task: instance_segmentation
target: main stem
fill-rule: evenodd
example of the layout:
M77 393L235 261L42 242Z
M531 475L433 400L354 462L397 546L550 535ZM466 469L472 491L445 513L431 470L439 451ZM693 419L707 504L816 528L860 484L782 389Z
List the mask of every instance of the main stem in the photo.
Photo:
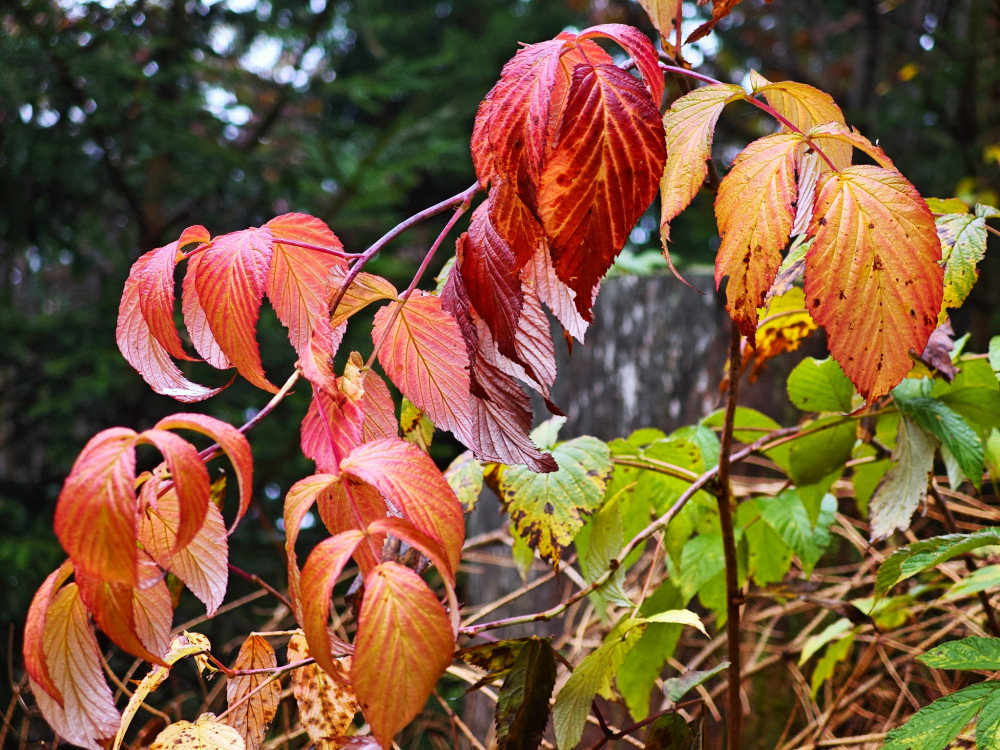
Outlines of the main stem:
M735 416L742 365L740 346L741 336L735 323L733 323L729 356L729 374L726 401L726 410L720 449L717 496L724 553L727 603L727 638L729 666L728 673L728 702L729 708L728 739L728 750L739 750L742 725L740 627L740 608L744 600L738 577L738 564L733 521L733 498L730 480L730 474Z

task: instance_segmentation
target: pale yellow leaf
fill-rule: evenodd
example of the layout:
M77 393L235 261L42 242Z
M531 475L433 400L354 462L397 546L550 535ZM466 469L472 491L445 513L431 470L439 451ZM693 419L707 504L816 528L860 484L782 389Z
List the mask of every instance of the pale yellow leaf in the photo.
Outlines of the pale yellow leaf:
M246 750L244 740L235 729L222 723L217 722L213 714L207 713L199 717L196 722L180 721L169 726L161 732L151 746L151 750Z
M332 745L332 739L346 735L353 731L355 714L359 711L360 707L349 678L351 662L350 656L332 660L340 677L339 683L314 663L292 671L291 678L293 693L298 705L300 722L318 748L324 745ZM308 658L309 654L305 638L301 633L292 636L288 646L288 659L290 663Z

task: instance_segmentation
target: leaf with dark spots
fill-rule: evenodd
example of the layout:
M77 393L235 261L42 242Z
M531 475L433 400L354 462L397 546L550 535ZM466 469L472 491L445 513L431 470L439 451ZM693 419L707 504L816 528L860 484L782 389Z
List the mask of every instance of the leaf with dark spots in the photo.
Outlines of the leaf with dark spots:
M549 700L556 680L556 660L551 644L548 640L533 638L527 641L516 657L498 694L495 717L498 748L515 750L538 747L549 718Z

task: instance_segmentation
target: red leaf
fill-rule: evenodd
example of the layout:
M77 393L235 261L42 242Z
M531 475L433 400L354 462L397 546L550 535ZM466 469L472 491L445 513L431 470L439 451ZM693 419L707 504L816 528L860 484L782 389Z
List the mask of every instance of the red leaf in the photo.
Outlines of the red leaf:
M581 40L603 37L615 41L631 56L643 78L646 89L654 105L659 107L664 91L664 79L659 67L658 56L656 50L648 38L634 27L628 25L612 23L595 26L584 30L576 39Z
M210 481L208 473L195 447L185 440L170 432L158 429L145 430L139 437L137 443L148 443L156 447L164 456L176 493L180 514L173 551L177 551L185 547L195 536L205 520L210 499Z
M263 670L249 674L243 674L229 680L226 686L227 702L230 707L242 700L244 701L225 716L225 723L238 731L244 740L246 750L258 750L262 744L267 727L275 716L281 696L281 688L278 681L269 681L272 676ZM277 662L274 650L264 637L252 633L241 646L233 670L261 670L276 669Z
M447 556L450 568L440 572L453 578L458 566L465 532L463 512L455 494L428 454L411 444L398 439L386 439L367 443L354 450L341 464L341 469L375 487L384 495L420 530L442 546Z
M320 494L337 478L329 474L317 474L296 482L289 490L285 498L283 513L285 540L290 598L296 620L301 623L303 619L301 600L300 581L301 576L298 566L295 546L302 522Z
M469 363L462 336L454 317L443 310L440 298L417 291L407 301L398 315L393 319L391 306L379 310L374 318L373 339L376 343L385 340L378 352L378 358L387 375L410 401L427 414L437 427L457 433L469 425L471 419L470 384L467 368Z
M273 219L265 225L273 235L274 243L266 290L279 319L289 332L289 339L300 356L304 356L304 350L309 341L316 319L329 317L328 306L332 295L331 272L335 269L346 270L346 261L334 255L288 243L302 243L329 250L343 251L342 244L326 223L315 217L298 213L288 213Z
M140 640L150 652L162 657L168 654L171 643L171 629L173 617L173 609L171 595L163 573L157 565L147 561L140 565L140 586L133 590L132 601L136 632Z
M563 115L539 182L538 214L549 241L552 260L559 278L577 292L576 307L583 318L591 320L590 298L595 287L623 247L629 233L656 195L666 159L664 128L657 108L633 76L611 64L579 65L574 69L570 94Z
M715 206L722 241L716 258L715 278L717 289L725 277L729 279L726 288L727 310L743 335L753 341L757 323L757 310L774 280L781 263L781 254L788 242L793 221L796 190L794 179L794 149L801 141L801 136L794 134L776 134L758 139L747 146L737 157L730 172L721 182Z
M383 379L374 370L367 370L364 374L364 394L361 401L365 416L362 425L362 438L364 442L390 437L398 437L399 429L395 414L395 405L391 394Z
M222 353L235 365L240 374L255 386L273 393L279 390L266 379L261 363L255 332L260 307L266 288L273 255L273 236L268 226L231 233L214 238L208 248L200 253L189 267L188 274L194 273L194 285L209 328Z
M351 675L360 703L374 735L384 749L390 747L393 737L419 713L439 678L451 662L454 649L454 640L449 619L442 606L415 572L396 563L387 562L378 566L366 579L366 591L360 613Z
M159 566L177 576L206 607L208 616L214 615L225 595L228 578L228 543L221 511L212 503L208 504L206 518L193 539L182 549L177 549L176 540L180 519L180 509L175 490L171 488L156 499L155 507L148 503L140 516L139 539L143 547ZM147 482L143 487L141 498L153 493L155 483Z
M182 310L184 321L194 348L206 362L217 369L229 369L232 365L213 335L205 310L202 305L196 282L200 268L204 261L203 252L191 257L188 262L188 268L182 283Z
M734 100L745 98L747 94L741 87L729 84L712 84L697 89L675 100L664 118L667 155L666 164L660 184L661 202L661 216L660 225L664 248L669 240L669 223L687 207L701 188L708 171L707 160L710 156L715 126L725 105Z
M137 583L135 465L134 446L138 435L128 428L113 428L100 432L89 441L78 457L62 488L55 513L54 528L60 542L69 555L78 571L109 581L133 586Z
M827 330L829 350L865 400L870 404L898 384L912 366L909 351L922 352L936 326L943 295L943 269L940 265L941 249L932 214L914 187L898 172L881 167L860 164L819 178L814 216L809 230L815 237L806 258L805 285L806 304L813 318Z
M541 301L545 303L566 331L582 344L589 322L577 311L576 292L561 281L557 276L547 247L541 247L522 271L522 278L526 287L532 287ZM592 305L597 292L596 288L588 303Z
M525 286L524 293L524 301L514 343L516 358L509 358L497 351L490 333L481 319L476 321L478 336L483 349L494 352L495 358L494 364L504 372L523 381L547 398L549 394L549 387L554 383L556 375L555 351L551 335L551 326L534 289ZM530 373L522 366L525 362L530 363Z
M316 462L317 471L338 474L341 460L362 442L362 424L364 417L362 407L340 391L334 391L333 395L314 389L313 398L301 426L301 449L306 457Z
M32 681L43 690L61 707L64 703L61 693L49 671L44 651L44 634L48 612L55 594L73 571L73 564L68 560L50 574L36 592L29 608L25 623L23 639L23 651L26 670Z
M473 308L486 323L501 353L512 358L518 357L514 342L523 303L523 295L519 269L509 245L495 230L489 219L487 203L483 203L473 213L468 232L457 240L457 265Z
M385 500L377 489L366 483L343 474L335 480L331 481L316 497L317 510L327 529L334 535L353 529L367 530L367 542L355 548L354 557L363 575L367 575L381 560L381 553L386 536L385 532L372 532L370 525L386 518L388 511Z
M77 585L72 583L59 590L47 611L44 635L44 653L49 671L63 697L62 706L32 680L32 690L46 721L62 738L72 744L92 750L101 750L102 741L115 736L119 723L119 715L115 707L112 694L103 676L97 640L89 625L87 611L80 597Z
M405 518L393 517L383 517L373 522L367 529L368 533L391 534L417 550L425 557L429 559L449 585L454 586L454 576L449 574L450 565L440 544L430 537L419 530L412 522Z
M335 389L336 378L333 361L341 343L347 326L343 323L335 328L331 327L328 317L324 315L315 320L307 348L300 356L299 362L304 377L317 388L327 391Z
M308 557L302 572L300 584L300 599L302 610L302 626L310 651L317 663L330 675L336 677L338 672L332 660L328 632L330 601L333 588L341 572L357 546L365 537L364 531L350 530L325 540L315 547ZM365 602L371 593L366 591Z
M129 363L157 393L185 402L199 401L217 394L222 388L210 389L187 380L170 357L192 359L184 353L172 318L173 302L173 270L180 241L149 252L139 258L133 266L125 285L120 305L116 333L117 344L124 357ZM199 229L194 227L186 231L182 238L194 229Z
M230 424L206 415L189 413L179 413L163 418L155 425L155 429L168 430L185 429L194 431L207 436L216 442L229 459L236 473L240 492L240 499L237 515L229 531L230 535L249 508L253 487L253 461L250 446L244 435Z

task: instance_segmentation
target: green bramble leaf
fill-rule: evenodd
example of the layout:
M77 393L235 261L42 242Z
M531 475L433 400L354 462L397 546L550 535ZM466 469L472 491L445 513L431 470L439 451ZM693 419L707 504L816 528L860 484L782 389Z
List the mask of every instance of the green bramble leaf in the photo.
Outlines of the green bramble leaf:
M903 530L908 528L913 514L926 497L929 477L933 467L934 453L938 444L937 438L925 431L909 417L904 416L899 423L899 432L893 458L897 462L886 473L870 501L871 540L876 541L885 538L898 529Z
M807 577L811 574L813 568L831 541L829 528L834 521L837 508L836 497L827 493L821 503L820 514L815 526L811 523L808 513L797 493L793 490L787 490L774 498L758 500L762 517L767 524L776 531L797 556Z
M724 661L714 667L706 670L692 670L679 677L671 678L664 681L663 692L668 701L673 705L691 690L703 684L713 677L729 667L730 661Z
M474 457L470 451L465 451L453 460L444 473L445 478L454 491L465 512L469 513L474 509L482 490L484 479L484 471L481 463Z
M915 714L903 725L887 733L883 750L931 750L942 749L982 710L983 714L976 732L977 746L981 748L994 748L997 744L982 744L981 739L990 739L986 736L991 734L995 737L997 729L998 705L1000 701L1000 682L982 682L962 689L938 699ZM988 719L984 726L983 718Z
M810 682L811 694L814 699L821 685L832 677L837 665L848 657L854 642L855 632L850 630L846 635L828 645L823 655L818 662L813 672Z
M943 308L959 308L967 297L978 278L978 264L982 259L986 250L986 228L985 219L965 213L938 216L935 221L942 248L942 264L945 268Z
M833 472L840 473L850 458L856 441L856 425L854 421L834 416L819 419L808 426L809 431L794 441L790 453L790 463L791 475L798 485L810 485L818 483Z
M556 660L551 644L548 640L532 638L523 645L513 663L499 691L495 716L497 731L496 740L499 750L537 747L541 741L549 716L549 699L556 680Z
M617 557L624 544L622 513L619 501L626 492L624 488L603 504L594 518L586 547L580 551L580 567L585 578L590 584L606 571L611 560ZM597 594L611 604L624 607L631 607L632 603L624 589L625 567L620 566L610 580L600 588Z
M881 565L876 577L875 596L876 600L883 596L899 582L932 568L957 556L985 546L1000 545L1000 528L985 528L970 534L951 534L920 541L897 549Z
M943 643L917 658L929 667L942 669L994 671L1000 669L1000 638L970 636L960 640Z
M790 400L800 410L812 412L834 412L847 413L852 410L852 399L856 391L838 363L831 358L820 360L809 357L799 363L788 377L787 390Z
M983 446L979 437L967 423L954 411L937 399L926 397L918 397L911 399L896 398L895 400L901 412L911 418L924 429L937 437L952 455L962 471L978 489L981 485L984 457Z

